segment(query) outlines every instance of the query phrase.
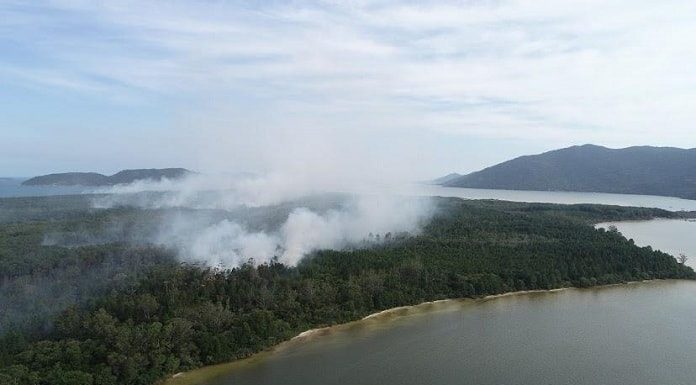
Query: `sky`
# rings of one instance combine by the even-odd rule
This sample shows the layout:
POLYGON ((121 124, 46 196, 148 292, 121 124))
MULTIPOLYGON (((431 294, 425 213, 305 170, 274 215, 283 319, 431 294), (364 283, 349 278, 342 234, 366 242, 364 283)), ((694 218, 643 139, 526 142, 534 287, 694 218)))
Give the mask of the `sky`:
POLYGON ((696 42, 696 1, 642 0, 397 2, 391 1, 259 2, 191 1, 4 1, 0 1, 0 176, 27 176, 64 171, 95 171, 109 174, 125 168, 184 167, 205 172, 311 172, 315 175, 341 172, 385 178, 422 180, 454 172, 470 172, 511 158, 578 144, 592 143, 613 147, 637 145, 696 147, 696 42))

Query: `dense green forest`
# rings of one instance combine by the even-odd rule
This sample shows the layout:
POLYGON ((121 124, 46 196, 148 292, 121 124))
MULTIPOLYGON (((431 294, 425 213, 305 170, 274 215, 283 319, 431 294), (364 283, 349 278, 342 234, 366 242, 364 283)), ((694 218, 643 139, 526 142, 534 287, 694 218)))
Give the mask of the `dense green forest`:
MULTIPOLYGON (((0 384, 92 384, 151 384, 175 372, 249 356, 311 328, 347 322, 387 308, 443 298, 472 297, 526 289, 548 289, 570 286, 580 287, 656 278, 696 279, 696 274, 667 254, 637 246, 617 232, 593 228, 594 222, 680 216, 663 210, 607 206, 534 204, 440 198, 435 216, 419 235, 380 234, 382 241, 347 250, 314 252, 294 267, 275 263, 256 265, 252 263, 227 271, 179 263, 175 252, 140 242, 138 238, 100 238, 100 242, 87 242, 85 237, 75 237, 73 244, 46 242, 46 234, 61 234, 64 238, 89 228, 97 232, 117 217, 123 234, 144 233, 167 211, 124 208, 95 210, 80 197, 41 198, 0 199, 0 375, 0 384)), ((285 216, 289 207, 279 206, 261 213, 246 209, 247 226, 260 226, 265 219, 285 216)), ((229 214, 209 211, 205 216, 216 220, 229 214)))

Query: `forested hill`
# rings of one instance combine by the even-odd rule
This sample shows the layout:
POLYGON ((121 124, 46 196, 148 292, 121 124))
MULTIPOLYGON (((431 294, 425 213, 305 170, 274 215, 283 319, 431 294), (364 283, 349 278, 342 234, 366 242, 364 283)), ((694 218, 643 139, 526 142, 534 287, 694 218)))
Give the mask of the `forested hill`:
MULTIPOLYGON (((663 252, 639 247, 616 231, 594 229, 593 222, 677 216, 681 214, 655 209, 589 205, 534 204, 442 198, 437 201, 438 213, 419 236, 383 234, 382 241, 340 251, 320 251, 304 258, 297 267, 277 263, 244 266, 224 271, 177 263, 173 253, 151 245, 137 245, 120 242, 64 247, 45 243, 45 234, 58 231, 65 235, 112 228, 115 222, 123 224, 122 229, 142 233, 162 210, 113 209, 93 210, 78 202, 85 197, 52 197, 46 198, 0 199, 0 209, 13 214, 14 220, 0 224, 0 331, 0 384, 147 385, 180 371, 245 357, 290 338, 307 329, 351 321, 388 308, 444 298, 473 297, 527 289, 548 289, 570 286, 588 286, 658 278, 694 278, 694 271, 663 252), (21 210, 31 214, 29 221, 17 217, 21 210), (37 216, 32 207, 51 207, 37 216)), ((247 213, 267 217, 273 213, 247 213)))
POLYGON ((74 185, 91 186, 104 186, 130 183, 141 180, 153 180, 158 181, 164 178, 169 179, 175 179, 183 177, 191 173, 191 171, 181 168, 167 168, 163 169, 145 169, 123 170, 113 175, 109 176, 92 172, 74 172, 51 174, 36 177, 26 180, 21 184, 30 186, 45 185, 70 186, 74 185))
POLYGON ((643 146, 620 149, 611 149, 594 145, 583 145, 547 152, 539 155, 523 156, 458 178, 448 179, 439 184, 452 187, 523 190, 600 192, 670 196, 696 200, 696 149, 685 149, 643 146))

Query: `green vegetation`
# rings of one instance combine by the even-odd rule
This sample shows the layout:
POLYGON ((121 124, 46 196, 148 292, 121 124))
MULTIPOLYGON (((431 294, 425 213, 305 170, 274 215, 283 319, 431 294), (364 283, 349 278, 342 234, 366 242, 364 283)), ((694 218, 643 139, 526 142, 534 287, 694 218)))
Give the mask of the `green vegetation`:
POLYGON ((379 310, 444 298, 481 296, 519 290, 598 285, 656 278, 696 278, 696 274, 669 255, 638 246, 615 231, 595 230, 593 222, 677 216, 662 210, 589 205, 560 205, 438 199, 438 213, 419 236, 381 234, 382 243, 353 250, 315 252, 294 268, 277 263, 258 265, 249 264, 226 271, 176 263, 172 252, 152 246, 111 242, 95 245, 69 247, 45 245, 45 234, 53 231, 68 232, 110 224, 114 217, 130 218, 136 232, 145 231, 149 224, 133 218, 150 218, 163 212, 130 209, 92 210, 67 197, 63 210, 53 197, 0 201, 0 213, 19 213, 10 206, 22 205, 31 213, 30 220, 0 221, 0 305, 15 314, 3 314, 4 333, 0 342, 0 384, 76 384, 95 385, 118 384, 151 384, 175 372, 245 357, 279 343, 307 329, 351 321, 379 310), (41 216, 30 208, 52 199, 51 211, 41 216), (38 319, 21 318, 28 311, 38 319))
POLYGON ((124 184, 146 179, 158 181, 164 178, 171 179, 176 179, 191 174, 191 171, 181 168, 166 168, 164 169, 145 169, 123 170, 113 175, 108 176, 92 172, 74 172, 51 174, 34 177, 23 182, 23 185, 31 186, 48 185, 71 186, 75 185, 90 186, 105 186, 119 184, 124 184))
POLYGON ((438 179, 434 183, 455 187, 521 190, 556 191, 578 191, 671 196, 696 200, 696 149, 684 149, 646 146, 621 149, 611 149, 599 146, 586 145, 567 148, 536 155, 520 157, 464 176, 454 174, 438 179))

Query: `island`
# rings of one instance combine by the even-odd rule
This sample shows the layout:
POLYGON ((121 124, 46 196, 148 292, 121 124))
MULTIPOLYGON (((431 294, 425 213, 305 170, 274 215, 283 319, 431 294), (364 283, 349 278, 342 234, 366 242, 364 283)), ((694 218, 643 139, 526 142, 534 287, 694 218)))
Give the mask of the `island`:
POLYGON ((539 155, 523 156, 465 175, 451 174, 435 180, 435 184, 452 187, 516 190, 592 192, 670 196, 696 200, 696 149, 686 149, 644 146, 614 149, 593 145, 583 145, 547 152, 539 155))
POLYGON ((144 180, 160 181, 163 179, 179 179, 193 173, 185 168, 165 168, 163 169, 139 169, 123 170, 115 174, 108 176, 99 173, 91 172, 72 172, 51 174, 34 177, 23 182, 22 185, 29 186, 108 186, 120 184, 127 184, 144 180))

